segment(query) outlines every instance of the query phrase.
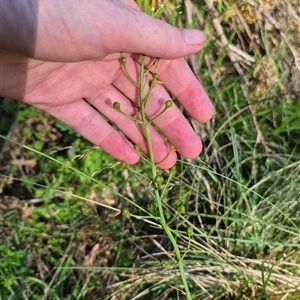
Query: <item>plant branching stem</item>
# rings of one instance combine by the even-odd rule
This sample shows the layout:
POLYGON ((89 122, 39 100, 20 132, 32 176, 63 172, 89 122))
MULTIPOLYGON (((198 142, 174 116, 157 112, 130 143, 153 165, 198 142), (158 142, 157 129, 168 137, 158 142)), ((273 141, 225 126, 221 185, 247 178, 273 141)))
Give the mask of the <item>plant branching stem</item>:
POLYGON ((189 288, 185 272, 182 259, 179 248, 170 228, 167 224, 165 218, 164 213, 161 196, 159 190, 159 185, 155 181, 157 174, 157 167, 155 163, 149 131, 148 126, 149 122, 147 120, 145 112, 145 103, 147 103, 151 93, 147 92, 146 96, 144 98, 145 70, 145 56, 141 55, 141 60, 139 84, 139 95, 141 115, 144 133, 147 144, 151 166, 152 173, 152 177, 154 188, 154 192, 158 208, 160 220, 160 224, 167 235, 173 246, 181 277, 182 282, 184 286, 187 300, 192 300, 191 294, 189 288))

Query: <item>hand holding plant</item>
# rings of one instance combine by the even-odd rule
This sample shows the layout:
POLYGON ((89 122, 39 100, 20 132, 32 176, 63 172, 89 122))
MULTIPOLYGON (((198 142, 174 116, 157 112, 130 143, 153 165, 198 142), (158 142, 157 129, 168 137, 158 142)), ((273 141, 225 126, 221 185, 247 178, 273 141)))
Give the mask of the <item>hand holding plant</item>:
MULTIPOLYGON (((150 96, 156 101, 150 101, 146 113, 150 117, 155 115, 165 101, 169 99, 165 86, 174 95, 183 106, 197 121, 204 122, 210 119, 213 109, 208 97, 182 57, 199 51, 204 43, 204 35, 198 30, 180 30, 138 11, 134 1, 63 1, 41 1, 34 3, 22 0, 2 1, 1 34, 2 41, 1 50, 1 95, 22 101, 45 111, 70 126, 86 138, 118 159, 130 164, 138 162, 139 156, 133 148, 132 142, 145 149, 145 140, 133 121, 119 114, 112 106, 112 102, 119 102, 123 110, 130 114, 134 112, 138 97, 135 89, 123 72, 119 60, 121 51, 128 60, 128 67, 134 77, 139 73, 140 63, 126 53, 142 53, 148 56, 161 58, 158 76, 166 85, 157 85, 150 96), (123 132, 126 138, 112 127, 107 121, 108 119, 123 132)), ((157 126, 182 155, 189 158, 197 156, 201 150, 201 142, 179 110, 174 105, 155 121, 157 126)), ((152 130, 151 137, 155 160, 160 161, 170 151, 161 136, 152 130)), ((176 162, 176 155, 173 151, 160 167, 170 168, 176 162)), ((145 67, 149 63, 146 58, 145 67)))

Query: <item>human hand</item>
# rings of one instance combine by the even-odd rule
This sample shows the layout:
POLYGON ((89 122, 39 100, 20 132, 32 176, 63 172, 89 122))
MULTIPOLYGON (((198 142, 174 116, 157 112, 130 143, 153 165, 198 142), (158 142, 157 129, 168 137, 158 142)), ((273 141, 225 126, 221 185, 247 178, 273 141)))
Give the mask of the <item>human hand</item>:
MULTIPOLYGON (((1 95, 19 100, 39 108, 67 124, 87 139, 121 161, 131 164, 139 161, 139 155, 134 149, 132 143, 140 145, 141 149, 147 153, 145 140, 134 122, 122 115, 112 107, 113 102, 119 102, 126 113, 132 115, 137 111, 134 104, 138 104, 138 97, 136 87, 132 85, 124 73, 119 60, 121 51, 127 58, 127 66, 133 77, 138 76, 139 64, 129 54, 143 53, 149 57, 159 57, 158 74, 159 78, 191 116, 200 122, 207 122, 213 114, 213 107, 202 87, 190 70, 183 57, 200 50, 204 42, 204 35, 198 30, 180 30, 138 11, 135 2, 131 0, 121 2, 117 0, 63 0, 41 1, 19 0, 7 1, 1 0, 1 65, 1 95), (122 131, 127 138, 118 132, 101 116, 99 112, 105 116, 122 131)), ((202 149, 200 140, 178 108, 174 105, 154 122, 174 146, 179 153, 188 158, 196 157, 202 149)), ((163 85, 157 85, 154 90, 148 103, 146 113, 150 117, 161 110, 162 103, 170 98, 163 85)), ((169 151, 169 146, 152 127, 151 134, 154 154, 157 162, 161 161, 169 151)), ((176 161, 176 154, 174 151, 159 165, 162 169, 172 167, 176 161)))

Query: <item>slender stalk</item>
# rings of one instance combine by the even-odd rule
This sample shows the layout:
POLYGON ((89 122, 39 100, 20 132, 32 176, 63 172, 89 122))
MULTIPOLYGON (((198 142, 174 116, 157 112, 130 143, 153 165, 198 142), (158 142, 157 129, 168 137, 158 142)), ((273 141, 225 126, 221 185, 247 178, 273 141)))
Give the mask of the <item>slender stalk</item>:
POLYGON ((121 63, 123 67, 125 73, 127 77, 131 82, 131 83, 137 87, 138 87, 138 83, 133 79, 127 69, 126 64, 126 58, 122 56, 120 60, 121 63))
POLYGON ((167 235, 173 246, 181 277, 182 282, 184 286, 187 300, 192 300, 192 299, 185 273, 183 262, 180 252, 179 248, 170 228, 167 224, 165 218, 164 213, 161 196, 159 190, 159 185, 155 181, 157 174, 157 168, 154 159, 150 135, 148 127, 148 123, 145 112, 145 105, 149 98, 151 93, 148 92, 144 99, 144 87, 145 79, 144 81, 145 73, 145 56, 141 55, 141 60, 139 84, 139 95, 142 124, 148 149, 151 166, 152 173, 152 177, 154 188, 154 192, 158 208, 160 220, 160 224, 167 235))
POLYGON ((151 95, 148 92, 144 100, 144 94, 143 96, 144 91, 144 87, 145 79, 144 81, 145 73, 144 75, 145 65, 145 56, 142 55, 141 58, 140 74, 139 83, 139 90, 140 108, 141 112, 142 124, 143 127, 148 149, 150 161, 151 163, 151 167, 153 179, 155 178, 157 174, 152 147, 150 135, 147 124, 148 124, 148 121, 146 117, 145 110, 145 104, 151 95))

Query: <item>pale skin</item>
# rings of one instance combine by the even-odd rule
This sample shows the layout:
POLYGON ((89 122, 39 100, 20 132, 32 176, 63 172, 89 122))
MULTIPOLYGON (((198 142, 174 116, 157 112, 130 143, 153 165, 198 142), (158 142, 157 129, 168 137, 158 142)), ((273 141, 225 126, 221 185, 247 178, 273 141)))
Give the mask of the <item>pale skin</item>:
MULTIPOLYGON (((206 93, 189 68, 183 57, 198 52, 204 46, 204 34, 197 30, 180 30, 140 12, 133 0, 115 0, 0 0, 1 23, 0 28, 1 39, 0 50, 0 95, 24 102, 42 110, 65 123, 84 137, 116 158, 129 164, 134 164, 139 160, 139 156, 132 145, 137 144, 146 152, 145 140, 133 121, 123 116, 112 107, 113 102, 119 102, 123 111, 133 116, 138 99, 137 89, 130 82, 124 73, 119 60, 122 52, 127 59, 127 66, 133 77, 137 78, 139 67, 137 53, 144 53, 148 58, 145 65, 150 64, 150 57, 159 57, 158 72, 159 79, 165 85, 157 84, 147 106, 146 113, 151 118, 161 110, 164 102, 170 98, 166 88, 177 98, 179 102, 192 117, 199 122, 206 122, 212 117, 213 107, 206 93), (101 113, 124 133, 120 135, 101 115, 101 113)), ((202 148, 201 141, 177 107, 174 105, 154 121, 155 125, 159 127, 175 148, 158 167, 169 168, 175 164, 177 158, 176 151, 185 157, 192 158, 198 156, 202 148)), ((169 147, 156 131, 152 127, 151 135, 156 162, 161 161, 169 152, 169 147)))

